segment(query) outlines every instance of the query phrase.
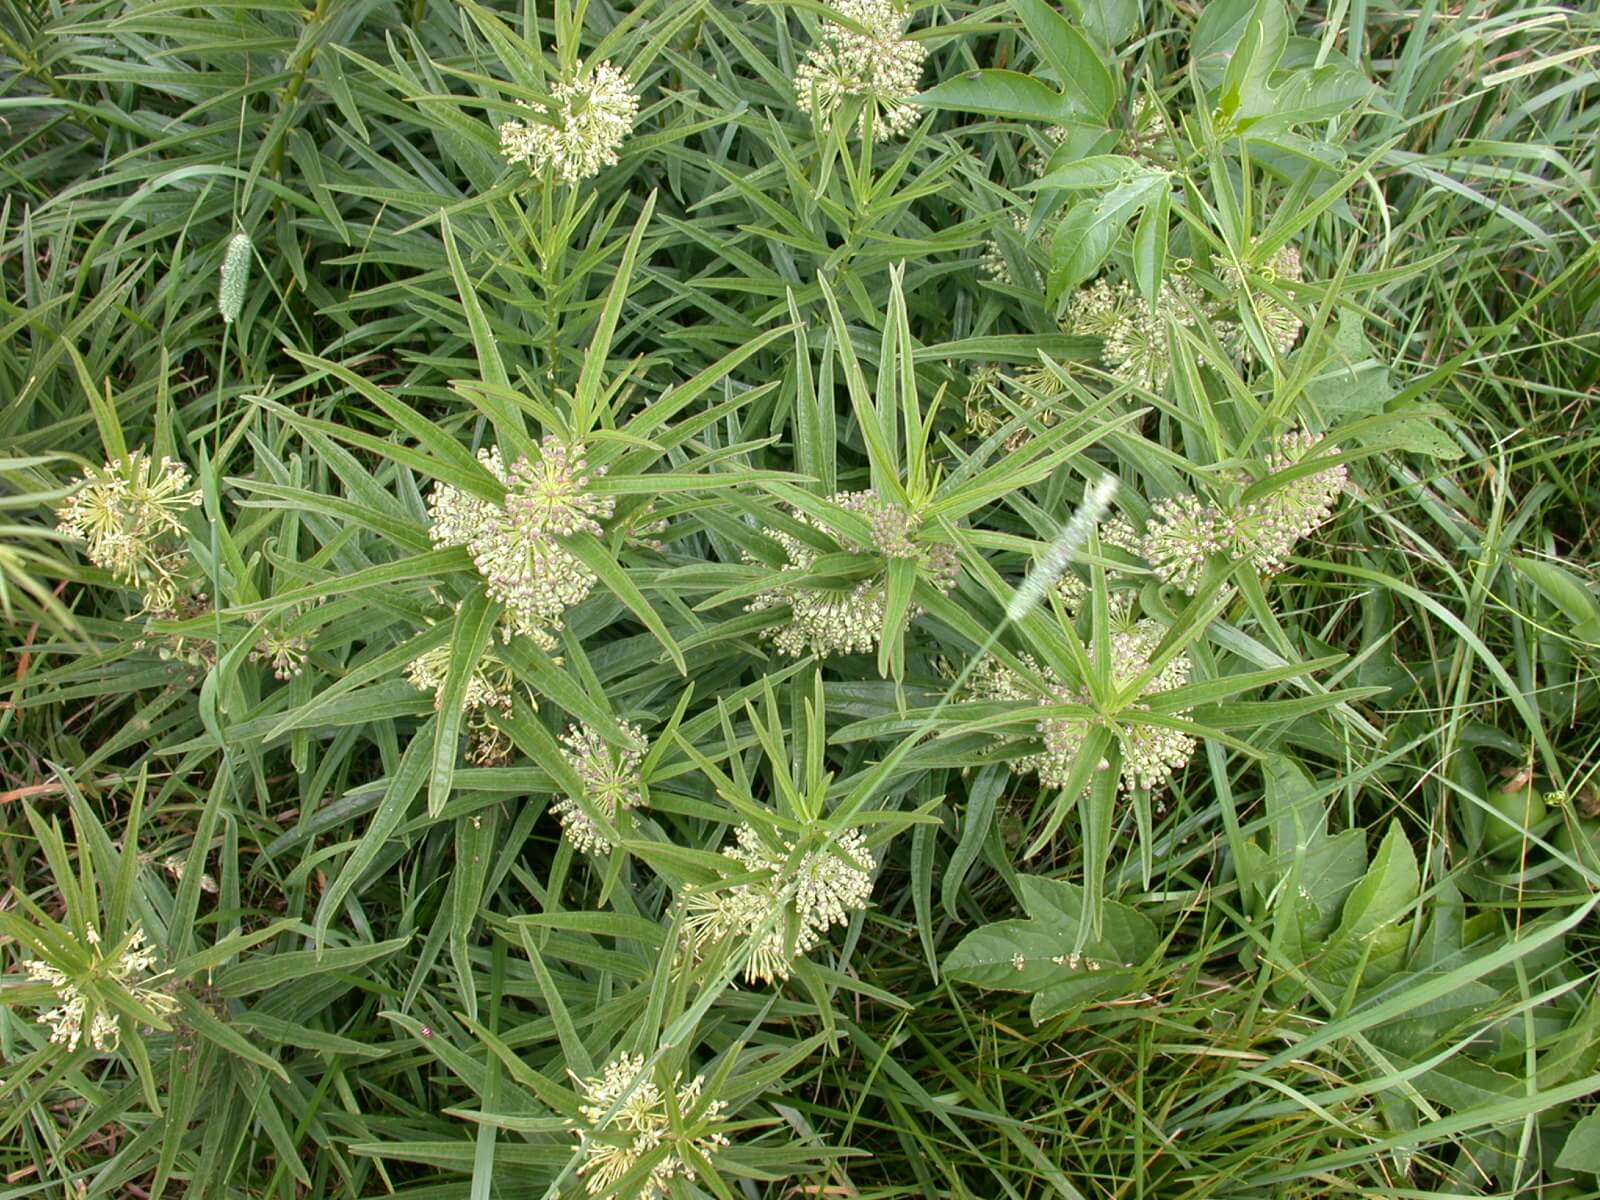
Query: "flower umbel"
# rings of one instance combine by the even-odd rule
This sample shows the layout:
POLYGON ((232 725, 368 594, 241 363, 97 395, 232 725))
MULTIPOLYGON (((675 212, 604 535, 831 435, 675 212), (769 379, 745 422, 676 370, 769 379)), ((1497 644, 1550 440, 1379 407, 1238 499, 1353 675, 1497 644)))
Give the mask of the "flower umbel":
POLYGON ((276 679, 285 682, 298 677, 302 674, 309 655, 309 641, 304 637, 269 628, 262 631, 258 646, 250 652, 251 661, 268 663, 276 679))
MULTIPOLYGON (((1091 728, 1109 723, 1120 745, 1122 759, 1121 784, 1124 789, 1159 789, 1186 764, 1196 747, 1195 739, 1180 731, 1141 722, 1136 714, 1149 706, 1135 701, 1122 707, 1112 718, 1049 715, 1036 724, 1044 750, 1012 760, 1017 771, 1036 774, 1044 786, 1065 787, 1091 728)), ((1157 621, 1140 619, 1127 628, 1112 630, 1110 647, 1111 677, 1121 687, 1145 672, 1166 631, 1157 621)), ((1038 687, 1007 664, 986 658, 967 683, 969 693, 978 700, 1039 702, 1038 687)), ((1047 686, 1055 703, 1094 706, 1093 698, 1086 689, 1069 687, 1054 671, 1042 668, 1030 657, 1022 654, 1020 661, 1047 686)), ((1177 689, 1189 683, 1191 664, 1187 654, 1179 654, 1162 667, 1139 691, 1142 698, 1177 689)))
POLYGON ((732 941, 751 946, 743 974, 749 983, 780 982, 789 978, 794 960, 815 948, 832 925, 847 923, 852 913, 864 910, 870 899, 876 862, 859 830, 849 830, 836 837, 832 847, 807 852, 795 860, 795 844, 784 839, 778 852, 765 844, 753 827, 743 823, 735 830, 735 845, 721 852, 749 872, 767 872, 767 878, 713 890, 694 890, 686 899, 690 914, 685 925, 690 953, 699 958, 715 946, 732 941))
POLYGON ((731 1143, 721 1131, 726 1103, 716 1100, 702 1100, 705 1079, 698 1075, 685 1086, 680 1072, 665 1088, 647 1074, 644 1055, 623 1053, 606 1064, 601 1073, 585 1080, 572 1076, 580 1091, 579 1119, 570 1123, 584 1158, 576 1173, 585 1179, 587 1193, 596 1195, 612 1187, 648 1155, 657 1155, 636 1195, 643 1200, 659 1200, 668 1195, 674 1178, 692 1182, 697 1174, 684 1152, 688 1148, 708 1159, 731 1143))
POLYGON ((201 503, 201 491, 191 488, 191 475, 182 464, 165 457, 155 461, 141 450, 134 450, 122 461, 108 462, 103 468, 85 467, 82 485, 58 505, 59 533, 86 542, 85 554, 94 565, 110 571, 119 582, 142 591, 147 610, 171 610, 177 606, 179 589, 178 574, 189 558, 177 541, 183 531, 182 513, 201 503))
POLYGON ((479 450, 478 459, 509 492, 499 505, 440 481, 430 495, 431 537, 436 546, 466 546, 492 598, 508 607, 510 629, 533 636, 546 650, 556 646, 549 629, 559 624, 566 609, 586 599, 597 577, 557 539, 578 531, 599 532, 596 519, 611 516, 613 498, 589 493, 583 443, 568 445, 546 436, 537 461, 522 457, 508 474, 498 449, 479 450))
MULTIPOLYGON (((638 807, 643 801, 640 770, 643 754, 635 749, 612 749, 597 732, 587 726, 571 726, 562 738, 562 754, 574 770, 583 786, 583 801, 612 821, 620 810, 638 807)), ((561 796, 553 806, 568 839, 578 851, 596 855, 609 853, 613 846, 600 827, 574 796, 561 796)), ((644 733, 637 725, 624 721, 619 725, 631 737, 643 743, 644 733)))
MULTIPOLYGON (((1232 263, 1223 264, 1219 270, 1220 279, 1237 295, 1239 304, 1254 316, 1265 338, 1279 355, 1287 354, 1294 346, 1304 325, 1296 313, 1267 292, 1251 286, 1252 283, 1300 282, 1303 278, 1300 253, 1295 246, 1284 246, 1276 252, 1266 265, 1255 270, 1242 272, 1232 263)), ((1242 325, 1231 325, 1223 341, 1233 353, 1246 363, 1256 359, 1255 346, 1242 325)))
POLYGON ((119 1047, 125 1019, 98 997, 107 988, 119 989, 126 997, 162 1018, 179 1010, 178 1000, 152 986, 157 976, 150 975, 155 962, 155 951, 147 946, 144 931, 136 926, 110 954, 103 951, 98 933, 92 925, 86 928, 84 942, 92 962, 82 974, 71 975, 49 962, 33 958, 22 963, 28 978, 53 988, 58 1006, 41 1013, 39 1020, 51 1026, 50 1041, 76 1051, 85 1034, 85 1021, 90 1045, 97 1051, 111 1053, 119 1047))
MULTIPOLYGON (((1159 500, 1152 505, 1154 519, 1127 549, 1146 560, 1161 579, 1193 594, 1211 556, 1221 554, 1235 561, 1250 563, 1260 573, 1268 576, 1282 570, 1296 543, 1330 519, 1349 476, 1344 464, 1338 462, 1324 469, 1302 474, 1254 501, 1240 503, 1227 508, 1186 495, 1159 500)), ((1323 436, 1294 430, 1283 437, 1266 462, 1269 475, 1287 471, 1317 452, 1323 436)))
MULTIPOLYGON (((949 591, 955 584, 959 569, 955 548, 947 544, 915 542, 920 524, 912 514, 870 490, 835 493, 832 503, 865 517, 871 527, 867 544, 843 537, 836 538, 843 550, 861 557, 867 576, 847 585, 820 586, 798 581, 777 583, 758 594, 746 607, 753 613, 788 604, 792 615, 786 624, 762 631, 782 653, 797 657, 809 652, 818 656, 875 652, 883 632, 887 599, 887 559, 915 560, 927 581, 940 591, 949 591)), ((783 550, 790 575, 800 575, 814 566, 821 552, 808 542, 780 529, 769 533, 783 550)), ((819 524, 807 514, 795 510, 796 520, 815 529, 819 524)), ((922 611, 913 605, 911 617, 922 611)))
POLYGON ((1197 287, 1181 275, 1173 275, 1162 282, 1158 304, 1148 304, 1127 280, 1114 285, 1101 278, 1074 298, 1063 327, 1074 333, 1103 339, 1102 357, 1111 374, 1119 380, 1152 391, 1162 391, 1171 375, 1174 328, 1194 326, 1201 299, 1197 287))
MULTIPOLYGON (((516 681, 510 667, 486 650, 475 665, 468 679, 462 702, 462 712, 468 715, 478 714, 487 708, 505 713, 511 710, 516 681)), ((447 643, 424 652, 406 667, 406 677, 418 689, 433 692, 436 709, 443 704, 445 687, 455 650, 447 643)))
POLYGON ((830 130, 837 112, 851 100, 863 101, 856 128, 864 132, 870 113, 875 138, 880 141, 902 136, 916 123, 918 111, 910 102, 917 93, 927 52, 921 43, 906 37, 907 18, 892 0, 835 0, 832 6, 860 29, 826 21, 819 41, 796 71, 794 81, 801 108, 830 130))
MULTIPOLYGON (((505 506, 508 514, 524 532, 549 539, 581 532, 602 533, 596 518, 609 518, 614 510, 615 498, 589 492, 590 481, 582 443, 569 446, 549 434, 542 441, 538 458, 520 457, 511 469, 505 506)), ((605 467, 595 469, 595 478, 605 475, 605 467)))
MULTIPOLYGON (((509 163, 526 162, 534 172, 549 169, 565 183, 577 183, 618 162, 618 150, 632 128, 638 109, 638 96, 631 90, 624 72, 605 61, 586 69, 580 59, 568 74, 551 88, 551 103, 545 111, 550 120, 512 120, 499 125, 500 150, 509 163)), ((537 112, 536 106, 519 101, 521 106, 537 112)))

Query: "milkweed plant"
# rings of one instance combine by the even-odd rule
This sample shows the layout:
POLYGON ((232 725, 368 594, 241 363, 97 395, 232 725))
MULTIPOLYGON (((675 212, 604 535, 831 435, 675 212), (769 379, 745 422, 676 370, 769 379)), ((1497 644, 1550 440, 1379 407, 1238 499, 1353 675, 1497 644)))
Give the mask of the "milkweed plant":
POLYGON ((0 770, 0 1172, 16 1197, 740 1197, 1595 1195, 1600 1179, 1600 797, 1593 715, 1600 672, 1596 512, 1595 14, 1582 6, 1116 2, 436 3, 180 6, 124 3, 12 6, 0 46, 3 323, 0 770))

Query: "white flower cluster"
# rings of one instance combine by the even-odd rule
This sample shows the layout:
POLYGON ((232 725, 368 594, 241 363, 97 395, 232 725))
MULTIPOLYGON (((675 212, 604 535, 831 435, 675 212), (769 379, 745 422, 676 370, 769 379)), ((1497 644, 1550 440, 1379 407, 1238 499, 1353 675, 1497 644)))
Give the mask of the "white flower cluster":
MULTIPOLYGON (((1300 282, 1303 278, 1300 252, 1293 246, 1285 246, 1276 253, 1268 264, 1252 272, 1243 273, 1231 263, 1219 267, 1219 276, 1235 295, 1239 304, 1247 305, 1259 324, 1263 333, 1279 355, 1287 354, 1294 346, 1304 325, 1295 312, 1267 293, 1251 291, 1249 284, 1253 279, 1271 284, 1281 281, 1300 282)), ((1245 362, 1254 361, 1256 354, 1254 346, 1242 325, 1237 323, 1218 323, 1219 337, 1230 352, 1245 362)))
POLYGON ((1297 314, 1269 294, 1250 291, 1249 282, 1301 281, 1302 265, 1298 248, 1286 245, 1265 266, 1242 273, 1232 263, 1220 266, 1217 273, 1228 294, 1223 300, 1211 301, 1194 280, 1183 274, 1169 274, 1162 283, 1158 304, 1150 305, 1127 280, 1113 284, 1102 277, 1073 297, 1061 325, 1066 332, 1103 339, 1102 359, 1113 377, 1151 391, 1163 390, 1171 376, 1175 330, 1206 321, 1227 353, 1248 364, 1257 357, 1254 345, 1237 317, 1240 305, 1246 305, 1279 355, 1291 351, 1303 327, 1297 314))
POLYGON ((155 963, 155 951, 146 945, 144 930, 136 928, 119 950, 109 956, 100 950, 101 940, 93 925, 89 925, 85 937, 94 959, 83 980, 75 980, 54 965, 37 959, 24 961, 23 968, 30 979, 53 988, 59 1005, 42 1013, 39 1019, 51 1027, 50 1042, 64 1046, 69 1052, 77 1050, 84 1036, 86 1018, 89 1043, 97 1052, 114 1052, 120 1044, 123 1027, 118 1013, 91 1001, 79 985, 88 981, 118 987, 137 1003, 164 1017, 179 1010, 178 1000, 151 986, 148 976, 155 963))
MULTIPOLYGON (((161 867, 180 884, 188 870, 188 856, 183 854, 169 854, 161 860, 161 867)), ((202 892, 211 895, 217 894, 219 889, 216 879, 209 872, 201 872, 199 879, 199 887, 202 892)))
POLYGON ((574 1076, 584 1102, 579 1106, 580 1120, 571 1123, 585 1159, 577 1170, 591 1196, 611 1189, 648 1155, 660 1153, 635 1195, 642 1200, 660 1200, 669 1195, 674 1178, 693 1183, 697 1174, 684 1153, 685 1147, 708 1159, 731 1143, 720 1130, 726 1103, 719 1100, 701 1101, 705 1083, 703 1075, 681 1086, 681 1073, 666 1090, 649 1077, 639 1078, 645 1069, 645 1056, 624 1053, 607 1063, 599 1075, 584 1080, 574 1076))
MULTIPOLYGON (((881 560, 896 558, 915 561, 926 579, 940 591, 949 591, 956 582, 958 567, 956 548, 943 544, 914 542, 919 527, 912 515, 870 490, 836 493, 831 500, 840 507, 864 515, 871 526, 870 545, 839 538, 842 550, 875 560, 876 570, 847 588, 819 587, 800 582, 778 583, 758 594, 746 607, 754 613, 786 605, 792 610, 789 622, 763 632, 782 653, 797 657, 809 652, 823 658, 837 654, 874 653, 882 636, 887 602, 887 564, 881 560)), ((790 573, 806 572, 815 564, 820 552, 810 544, 780 529, 769 534, 783 548, 790 573)), ((818 528, 816 520, 797 510, 793 514, 803 524, 818 528)), ((912 617, 921 610, 912 606, 912 617)))
MULTIPOLYGON (((997 283, 1007 286, 1016 286, 1017 282, 998 238, 991 238, 986 241, 979 263, 980 270, 997 283)), ((1010 215, 1009 222, 1019 239, 1025 241, 1030 218, 1026 212, 1016 211, 1010 215)))
MULTIPOLYGON (((468 679, 462 701, 462 712, 470 716, 492 709, 505 714, 511 711, 515 687, 514 675, 509 665, 501 661, 486 649, 475 665, 468 679)), ((443 705, 443 693, 455 652, 450 642, 426 651, 408 664, 406 674, 408 681, 419 690, 434 692, 435 709, 443 705)))
MULTIPOLYGON (((638 97, 631 89, 624 73, 607 61, 586 69, 580 59, 570 74, 553 85, 545 120, 527 119, 508 121, 499 126, 500 150, 509 163, 526 162, 534 172, 550 169, 561 181, 574 184, 618 163, 618 150, 630 132, 638 112, 638 97)), ((520 101, 521 106, 537 112, 536 106, 520 101)))
MULTIPOLYGON (((620 810, 638 807, 643 800, 640 770, 643 752, 629 749, 613 750, 597 732, 587 726, 571 726, 562 738, 562 754, 577 774, 583 787, 583 801, 612 821, 620 810)), ((599 826, 575 796, 561 796, 553 806, 568 839, 579 852, 599 855, 608 853, 613 847, 599 826)), ((624 721, 619 723, 624 731, 640 742, 644 741, 643 732, 637 725, 624 721)))
MULTIPOLYGON (((586 599, 597 577, 558 540, 581 531, 600 533, 599 521, 613 514, 614 499, 589 492, 591 480, 581 443, 569 447, 554 436, 544 437, 537 459, 520 458, 508 473, 497 448, 480 450, 478 458, 508 491, 499 505, 440 481, 429 496, 432 541, 438 546, 466 546, 492 598, 507 606, 513 630, 530 635, 548 650, 557 645, 549 630, 560 623, 565 610, 586 599)), ((594 476, 604 475, 604 467, 595 469, 594 476)))
POLYGON ((1063 328, 1073 333, 1103 339, 1102 358, 1111 374, 1119 380, 1152 391, 1162 391, 1171 375, 1174 327, 1193 327, 1200 313, 1202 297, 1197 287, 1183 275, 1172 275, 1162 282, 1158 305, 1149 305, 1127 280, 1114 285, 1102 278, 1073 297, 1063 328))
MULTIPOLYGON (((1282 570, 1296 543, 1330 519, 1347 482, 1348 472, 1343 463, 1337 463, 1294 479, 1257 500, 1225 508, 1186 494, 1153 503, 1154 518, 1140 535, 1121 517, 1101 530, 1102 542, 1117 546, 1147 561, 1160 578, 1192 594, 1213 554, 1251 563, 1258 572, 1269 575, 1282 570)), ((1322 443, 1322 435, 1295 430, 1281 438, 1278 449, 1266 460, 1269 475, 1288 470, 1312 455, 1322 443)))
POLYGON ((751 826, 742 823, 735 831, 735 845, 721 852, 749 872, 766 872, 769 877, 713 890, 694 890, 687 897, 686 935, 691 953, 700 958, 709 948, 732 941, 750 943, 750 956, 745 968, 746 982, 780 982, 789 978, 793 961, 816 947, 832 925, 847 923, 852 913, 865 910, 869 902, 876 862, 859 830, 849 830, 837 836, 832 847, 808 852, 794 861, 795 843, 783 841, 779 850, 770 849, 751 826))
POLYGON ((309 655, 309 641, 304 637, 269 628, 262 631, 258 646, 250 652, 250 660, 254 662, 265 662, 270 666, 276 679, 285 682, 298 677, 302 674, 309 655))
POLYGON ((794 81, 801 109, 831 131, 836 114, 850 100, 862 101, 857 130, 864 130, 870 116, 876 139, 881 141, 905 135, 917 121, 918 111, 910 102, 917 93, 927 51, 921 43, 905 36, 908 19, 893 0, 833 0, 832 6, 860 29, 826 21, 820 40, 797 69, 794 81))
MULTIPOLYGON (((1149 707, 1136 702, 1121 710, 1111 725, 1121 749, 1121 784, 1124 789, 1158 790, 1189 761, 1197 743, 1183 732, 1139 721, 1136 713, 1149 707)), ((1036 774, 1044 786, 1065 786, 1091 729, 1106 722, 1097 717, 1048 716, 1039 721, 1036 728, 1045 748, 1012 761, 1019 772, 1036 774)), ((1166 632, 1162 624, 1144 618, 1123 629, 1111 632, 1110 654, 1112 678, 1121 687, 1144 672, 1166 632)), ((987 658, 975 670, 966 687, 973 698, 988 701, 1040 701, 1039 690, 1008 664, 987 658)), ((1054 703, 1092 706, 1093 700, 1087 690, 1070 688, 1052 671, 1042 668, 1028 655, 1020 656, 1026 670, 1043 681, 1054 703)), ((1178 689, 1190 681, 1191 664, 1187 654, 1176 655, 1139 690, 1142 698, 1178 689)))
MULTIPOLYGON (((1054 405, 1067 394, 1067 385, 1043 362, 1016 369, 1013 379, 1022 386, 1008 390, 1009 408, 999 395, 1009 381, 997 366, 987 365, 974 372, 964 403, 964 415, 968 433, 986 438, 1013 420, 1016 409, 1027 413, 1041 426, 1050 427, 1058 418, 1054 405)), ((1035 436, 1032 427, 1024 425, 1005 438, 1004 448, 1013 453, 1035 436)))
POLYGON ((1145 152, 1158 146, 1171 138, 1171 130, 1161 109, 1147 95, 1141 94, 1134 102, 1131 112, 1131 129, 1128 137, 1130 154, 1137 159, 1148 161, 1145 152))
POLYGON ((123 461, 84 469, 82 484, 57 507, 60 534, 86 542, 85 554, 93 564, 111 572, 119 582, 142 591, 145 608, 153 612, 173 611, 179 600, 179 573, 189 558, 177 541, 183 530, 182 513, 202 502, 201 490, 191 488, 191 477, 184 465, 166 457, 156 460, 136 449, 123 461))

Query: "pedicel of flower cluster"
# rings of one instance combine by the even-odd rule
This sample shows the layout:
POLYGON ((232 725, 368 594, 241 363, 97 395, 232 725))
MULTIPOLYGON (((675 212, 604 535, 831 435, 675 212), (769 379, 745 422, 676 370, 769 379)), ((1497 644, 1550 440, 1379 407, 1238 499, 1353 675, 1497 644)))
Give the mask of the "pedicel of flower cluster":
POLYGON ((735 844, 721 852, 749 872, 768 872, 768 878, 716 888, 688 892, 685 931, 689 953, 697 959, 729 941, 748 944, 751 952, 743 973, 750 984, 780 982, 789 979, 794 961, 816 947, 832 926, 846 924, 853 913, 863 911, 869 904, 876 861, 859 830, 847 830, 834 840, 833 847, 808 852, 791 864, 796 846, 785 839, 777 852, 764 843, 753 827, 743 823, 735 830, 735 844))
POLYGON ((120 987, 131 999, 164 1017, 179 1010, 179 1001, 152 986, 155 951, 146 945, 144 930, 136 928, 121 947, 110 955, 103 952, 95 926, 86 927, 85 939, 93 958, 92 964, 81 978, 71 977, 51 963, 36 959, 26 960, 22 967, 31 980, 52 987, 59 1005, 42 1013, 38 1019, 51 1027, 50 1042, 64 1046, 69 1052, 77 1050, 86 1032, 92 1048, 106 1054, 119 1048, 124 1021, 116 1012, 91 1001, 80 987, 90 981, 120 987))
MULTIPOLYGON (((643 801, 640 768, 644 753, 630 749, 614 749, 593 729, 583 725, 570 727, 562 739, 562 754, 578 776, 583 788, 582 800, 613 822, 621 810, 638 807, 643 801)), ((578 852, 600 855, 611 852, 612 844, 576 797, 562 795, 553 806, 567 838, 578 852)), ((642 743, 645 735, 637 725, 623 721, 618 724, 631 737, 642 743)))
POLYGON ((706 1080, 698 1075, 685 1086, 680 1072, 666 1089, 646 1074, 645 1056, 625 1052, 608 1062, 599 1074, 584 1080, 570 1072, 584 1102, 579 1107, 580 1119, 570 1122, 584 1159, 576 1172, 592 1196, 614 1187, 646 1156, 666 1148, 649 1170, 636 1196, 643 1200, 661 1200, 669 1195, 674 1178, 692 1183, 697 1175, 684 1150, 688 1148, 708 1160, 731 1143, 720 1128, 725 1122, 726 1102, 715 1100, 701 1102, 706 1080), (680 1118, 680 1127, 674 1129, 673 1114, 680 1118))
POLYGON ((918 91, 927 50, 921 43, 905 36, 908 18, 892 0, 835 0, 831 6, 862 28, 858 31, 831 21, 825 23, 820 40, 796 71, 794 81, 801 109, 831 131, 836 112, 851 98, 865 101, 857 129, 864 129, 870 109, 875 137, 881 141, 905 135, 918 120, 918 111, 910 102, 918 91))
MULTIPOLYGON (((499 125, 500 153, 512 164, 525 163, 536 173, 548 169, 565 183, 575 184, 618 162, 618 150, 630 132, 638 112, 638 95, 632 90, 623 71, 604 61, 587 69, 579 59, 570 72, 551 88, 551 104, 545 108, 550 121, 518 119, 499 125)), ((538 106, 518 101, 521 106, 535 112, 538 106)))
POLYGON ((1171 375, 1174 326, 1192 327, 1196 322, 1202 298, 1198 288, 1183 275, 1170 275, 1162 284, 1158 303, 1152 307, 1127 280, 1112 284, 1103 278, 1074 296, 1062 326, 1067 332, 1103 339, 1102 359, 1115 379, 1152 391, 1162 391, 1171 375))
POLYGON ((134 450, 122 461, 108 462, 103 468, 85 467, 81 485, 57 506, 58 532, 86 543, 85 554, 93 564, 111 572, 118 582, 142 591, 145 609, 155 612, 172 610, 179 604, 180 572, 190 559, 179 541, 183 531, 182 514, 202 503, 201 490, 191 487, 191 475, 181 463, 169 458, 153 459, 141 450, 134 450))
MULTIPOLYGON (((798 582, 780 582, 760 593, 745 607, 755 613, 788 604, 792 613, 788 622, 763 632, 781 652, 796 657, 809 653, 822 657, 838 654, 875 652, 882 635, 887 603, 886 567, 844 590, 811 586, 798 582)), ((958 554, 953 545, 914 542, 919 525, 911 514, 871 490, 835 493, 833 503, 866 517, 871 527, 871 544, 864 545, 840 538, 841 548, 860 555, 915 560, 932 586, 945 593, 955 585, 959 572, 958 554)), ((819 557, 815 547, 779 529, 770 535, 783 548, 790 572, 807 571, 819 557)), ((792 510, 796 520, 817 528, 817 522, 803 512, 792 510)), ((921 610, 913 605, 909 615, 916 616, 921 610)))
MULTIPOLYGON (((1298 248, 1290 245, 1279 249, 1264 267, 1243 274, 1232 262, 1219 266, 1218 276, 1237 298, 1238 303, 1249 307, 1266 337, 1279 355, 1287 354, 1294 347, 1304 324, 1295 312, 1264 291, 1254 291, 1249 286, 1251 279, 1271 283, 1285 280, 1298 283, 1303 279, 1301 258, 1298 248)), ((1230 351, 1246 363, 1256 358, 1255 347, 1241 324, 1219 322, 1219 337, 1230 351)))
POLYGON ((478 451, 479 461, 508 489, 504 501, 499 505, 440 481, 430 494, 431 538, 436 546, 466 546, 491 598, 507 606, 511 618, 509 629, 532 637, 548 651, 558 644, 549 629, 560 624, 564 611, 586 599, 597 578, 559 539, 581 531, 599 532, 598 519, 612 515, 614 499, 589 492, 591 480, 582 444, 568 445, 553 436, 544 437, 537 459, 519 458, 508 473, 497 447, 478 451))
MULTIPOLYGON (((1226 508, 1187 494, 1154 502, 1153 519, 1136 539, 1123 547, 1145 559, 1162 580, 1193 594, 1211 556, 1221 554, 1235 561, 1249 562, 1260 574, 1271 575, 1283 569, 1296 543, 1330 519, 1348 480, 1348 470, 1341 462, 1303 476, 1255 501, 1226 508)), ((1281 472, 1319 451, 1323 435, 1294 430, 1283 437, 1267 461, 1268 473, 1281 472)))
MULTIPOLYGON (((1121 785, 1125 789, 1158 790, 1189 761, 1196 746, 1194 739, 1178 730, 1138 722, 1136 713, 1149 707, 1136 702, 1122 709, 1115 728, 1122 755, 1121 785)), ((1036 774, 1042 784, 1052 787, 1065 786, 1091 729, 1099 723, 1088 718, 1049 716, 1036 725, 1045 749, 1013 760, 1016 771, 1036 774)), ((1120 686, 1144 672, 1166 629, 1154 620, 1140 619, 1130 627, 1111 631, 1110 655, 1113 680, 1120 686)), ((973 672, 966 689, 975 700, 1039 702, 1038 692, 1012 667, 995 659, 987 659, 973 672)), ((1187 654, 1178 654, 1142 687, 1141 698, 1170 691, 1188 684, 1192 666, 1187 654)), ((1025 655, 1021 658, 1028 670, 1043 677, 1056 703, 1090 705, 1094 702, 1087 690, 1070 688, 1060 677, 1025 655)))

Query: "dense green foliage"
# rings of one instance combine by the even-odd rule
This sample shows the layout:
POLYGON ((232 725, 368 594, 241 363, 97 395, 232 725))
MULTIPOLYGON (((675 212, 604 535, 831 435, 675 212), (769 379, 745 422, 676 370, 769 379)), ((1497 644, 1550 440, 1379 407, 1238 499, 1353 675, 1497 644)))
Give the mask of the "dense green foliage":
POLYGON ((1594 5, 1005 0, 992 4, 369 0, 0 0, 0 602, 0 855, 0 1196, 1245 1197, 1597 1194, 1600 1083, 1600 749, 1599 507, 1600 102, 1594 5))

